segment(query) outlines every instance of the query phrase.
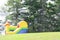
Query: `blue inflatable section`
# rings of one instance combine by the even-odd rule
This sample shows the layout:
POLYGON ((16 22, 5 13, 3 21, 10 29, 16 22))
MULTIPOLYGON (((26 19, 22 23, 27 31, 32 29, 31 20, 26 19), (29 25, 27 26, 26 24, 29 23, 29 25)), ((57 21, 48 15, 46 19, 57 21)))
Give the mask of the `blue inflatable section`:
POLYGON ((27 33, 28 31, 28 29, 21 29, 18 33, 18 34, 23 33, 27 33))

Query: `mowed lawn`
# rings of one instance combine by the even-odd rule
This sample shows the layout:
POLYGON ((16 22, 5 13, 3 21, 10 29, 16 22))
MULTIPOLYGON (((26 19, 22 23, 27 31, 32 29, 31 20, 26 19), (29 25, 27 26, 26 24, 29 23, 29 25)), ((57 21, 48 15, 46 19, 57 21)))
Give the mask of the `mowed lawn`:
POLYGON ((41 33, 30 33, 24 34, 20 34, 8 35, 0 35, 0 40, 60 40, 60 32, 43 32, 41 33))

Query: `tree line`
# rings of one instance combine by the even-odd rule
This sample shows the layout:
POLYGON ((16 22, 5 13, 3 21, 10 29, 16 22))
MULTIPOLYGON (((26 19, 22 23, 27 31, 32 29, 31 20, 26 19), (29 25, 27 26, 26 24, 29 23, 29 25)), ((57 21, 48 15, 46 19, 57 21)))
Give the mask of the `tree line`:
POLYGON ((8 8, 7 12, 9 12, 9 14, 6 18, 8 21, 8 19, 12 21, 12 23, 13 21, 15 26, 19 21, 21 21, 22 18, 26 19, 24 20, 27 21, 29 26, 28 29, 29 31, 27 32, 51 32, 60 31, 60 8, 59 10, 60 6, 60 0, 48 0, 50 1, 46 0, 8 0, 8 3, 6 5, 8 8))

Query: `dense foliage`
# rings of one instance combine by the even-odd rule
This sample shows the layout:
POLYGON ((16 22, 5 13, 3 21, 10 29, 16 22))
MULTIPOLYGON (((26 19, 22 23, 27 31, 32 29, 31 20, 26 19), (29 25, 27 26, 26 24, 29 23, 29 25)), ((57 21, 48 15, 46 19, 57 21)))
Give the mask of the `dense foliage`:
POLYGON ((7 8, 8 6, 9 8, 8 12, 10 12, 10 16, 9 14, 6 18, 10 20, 15 23, 15 25, 23 18, 28 22, 29 26, 29 32, 40 32, 53 31, 60 31, 60 17, 59 19, 60 15, 60 12, 59 14, 60 8, 59 10, 60 6, 59 8, 60 2, 60 0, 49 1, 45 0, 9 0, 7 4, 7 8))

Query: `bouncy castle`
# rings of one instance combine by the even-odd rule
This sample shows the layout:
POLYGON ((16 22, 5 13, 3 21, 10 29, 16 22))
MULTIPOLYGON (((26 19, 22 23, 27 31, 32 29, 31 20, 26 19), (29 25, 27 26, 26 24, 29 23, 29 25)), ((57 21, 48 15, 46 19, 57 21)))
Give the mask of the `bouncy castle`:
POLYGON ((28 23, 25 21, 21 21, 16 25, 18 26, 9 25, 11 24, 7 21, 5 24, 5 25, 6 34, 16 34, 27 33, 28 31, 28 23))

